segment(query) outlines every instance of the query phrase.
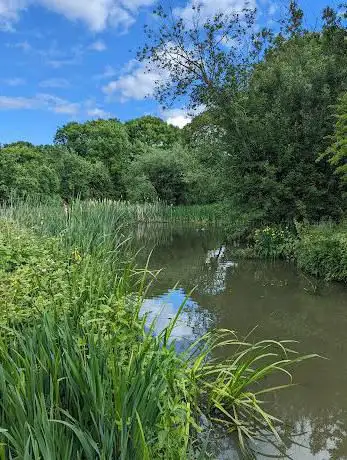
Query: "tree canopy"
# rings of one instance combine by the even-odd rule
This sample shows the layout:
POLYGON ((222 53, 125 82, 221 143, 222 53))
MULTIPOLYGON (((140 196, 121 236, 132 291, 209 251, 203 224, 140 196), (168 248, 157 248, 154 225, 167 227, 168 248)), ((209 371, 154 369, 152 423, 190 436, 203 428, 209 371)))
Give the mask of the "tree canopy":
POLYGON ((155 10, 158 18, 154 29, 146 29, 148 41, 138 56, 150 65, 163 70, 169 76, 157 89, 158 101, 170 103, 184 95, 192 106, 205 104, 207 124, 202 128, 202 117, 185 130, 191 143, 200 142, 200 151, 206 153, 203 139, 210 139, 221 165, 221 177, 229 203, 253 215, 255 219, 272 222, 297 219, 317 220, 323 217, 339 217, 345 205, 341 197, 341 190, 330 164, 316 159, 328 146, 328 136, 333 133, 332 109, 340 95, 346 90, 347 72, 346 14, 344 5, 337 11, 327 7, 322 13, 322 30, 313 32, 304 28, 303 11, 295 0, 289 2, 287 17, 282 21, 279 30, 256 30, 257 12, 248 8, 231 15, 220 13, 205 19, 199 7, 192 8, 193 21, 187 21, 162 7, 155 10))

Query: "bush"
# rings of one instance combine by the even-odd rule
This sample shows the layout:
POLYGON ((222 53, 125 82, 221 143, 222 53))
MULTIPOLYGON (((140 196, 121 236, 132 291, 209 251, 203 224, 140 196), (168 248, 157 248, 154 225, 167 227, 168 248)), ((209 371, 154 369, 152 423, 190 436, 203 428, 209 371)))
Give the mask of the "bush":
POLYGON ((58 250, 56 243, 53 239, 44 239, 34 235, 31 231, 20 229, 16 224, 2 220, 0 224, 0 296, 1 300, 0 323, 6 324, 8 323, 15 324, 33 320, 52 303, 52 296, 57 305, 68 298, 67 273, 69 269, 68 262, 58 250))
POLYGON ((257 256, 268 259, 276 259, 280 258, 285 259, 293 259, 296 243, 296 238, 287 228, 283 229, 279 227, 270 227, 268 226, 263 229, 257 229, 254 234, 254 251, 257 256))
POLYGON ((302 230, 296 251, 296 255, 298 266, 304 271, 317 277, 323 278, 330 281, 340 281, 347 282, 347 231, 345 225, 338 226, 331 224, 323 224, 325 225, 312 226, 302 230))

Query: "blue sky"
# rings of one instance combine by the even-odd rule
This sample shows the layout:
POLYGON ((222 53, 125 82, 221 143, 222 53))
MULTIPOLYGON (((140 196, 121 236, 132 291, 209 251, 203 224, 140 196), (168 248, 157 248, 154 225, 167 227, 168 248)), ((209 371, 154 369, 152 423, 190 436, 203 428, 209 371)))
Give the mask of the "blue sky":
MULTIPOLYGON (((152 20, 151 14, 154 4, 152 0, 0 0, 0 51, 1 55, 0 78, 0 144, 19 140, 26 140, 36 143, 51 143, 57 127, 73 120, 81 121, 101 117, 115 117, 125 120, 147 114, 160 115, 169 122, 182 126, 188 119, 185 111, 179 107, 163 113, 151 96, 154 86, 155 75, 145 73, 143 67, 135 60, 136 50, 144 40, 143 25, 152 20)), ((261 17, 265 24, 286 5, 286 0, 250 0, 251 4, 257 5, 262 13, 261 17)), ((336 5, 340 1, 318 0, 302 0, 301 4, 305 11, 308 23, 313 27, 325 4, 336 5)), ((245 0, 201 0, 207 15, 219 9, 226 11, 242 5, 245 0)), ((189 7, 191 0, 172 0, 170 4, 183 10, 189 7)))

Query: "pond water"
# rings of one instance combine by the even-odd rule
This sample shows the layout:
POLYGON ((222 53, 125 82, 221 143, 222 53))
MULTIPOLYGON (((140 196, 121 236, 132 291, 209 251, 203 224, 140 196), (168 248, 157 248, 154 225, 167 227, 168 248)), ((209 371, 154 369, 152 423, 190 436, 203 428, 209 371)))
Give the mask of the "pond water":
MULTIPOLYGON (((293 339, 298 341, 297 349, 304 354, 316 353, 328 358, 311 360, 303 363, 294 370, 296 386, 278 393, 271 400, 271 411, 287 422, 286 434, 289 438, 282 456, 268 443, 260 443, 257 458, 291 458, 301 460, 347 459, 347 287, 336 284, 327 284, 304 275, 289 263, 237 260, 233 255, 233 247, 225 247, 221 236, 217 230, 163 227, 139 227, 136 233, 138 244, 146 248, 141 255, 153 248, 150 264, 151 269, 163 269, 149 292, 143 308, 151 318, 158 316, 157 328, 163 328, 175 314, 187 296, 187 303, 174 332, 181 346, 202 334, 210 328, 226 328, 236 331, 241 338, 257 327, 252 334, 253 339, 293 339)), ((238 459, 232 440, 223 437, 218 443, 218 459, 238 459)))

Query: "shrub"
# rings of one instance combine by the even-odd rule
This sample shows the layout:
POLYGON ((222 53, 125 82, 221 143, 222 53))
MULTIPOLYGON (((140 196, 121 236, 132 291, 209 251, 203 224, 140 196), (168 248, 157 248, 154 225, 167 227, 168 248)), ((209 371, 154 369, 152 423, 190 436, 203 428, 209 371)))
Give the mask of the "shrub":
POLYGON ((257 256, 268 259, 275 259, 279 258, 288 259, 292 259, 294 255, 296 241, 295 237, 287 228, 283 229, 279 227, 272 227, 268 226, 264 228, 255 230, 254 235, 254 251, 257 256))
POLYGON ((296 255, 298 266, 304 271, 318 277, 331 281, 340 281, 347 282, 347 232, 344 225, 322 224, 323 225, 312 226, 302 230, 300 234, 300 240, 297 247, 296 255))

